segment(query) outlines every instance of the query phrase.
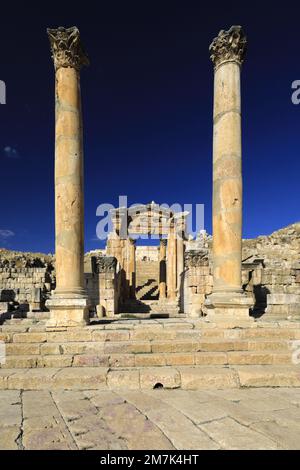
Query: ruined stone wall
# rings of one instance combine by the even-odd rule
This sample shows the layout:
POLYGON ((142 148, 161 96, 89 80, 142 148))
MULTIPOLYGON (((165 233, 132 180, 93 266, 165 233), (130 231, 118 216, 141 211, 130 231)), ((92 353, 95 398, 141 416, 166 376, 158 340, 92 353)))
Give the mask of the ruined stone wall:
POLYGON ((0 250, 0 300, 1 304, 0 308, 2 312, 16 308, 16 307, 25 311, 32 310, 42 310, 54 284, 54 275, 53 258, 50 256, 7 251, 8 250, 0 250))
POLYGON ((183 310, 191 316, 200 316, 203 312, 203 307, 206 296, 211 293, 213 282, 211 266, 209 266, 209 262, 208 249, 188 250, 185 254, 184 288, 183 310))
POLYGON ((141 261, 158 262, 159 258, 159 247, 157 246, 136 246, 136 259, 137 261, 141 261))
MULTIPOLYGON (((268 236, 261 236, 255 239, 249 239, 243 240, 242 273, 243 287, 253 298, 253 305, 252 314, 257 317, 264 315, 265 318, 276 319, 287 318, 296 319, 300 318, 300 222, 277 231, 268 236)), ((185 266, 184 297, 185 311, 192 316, 206 311, 203 306, 205 298, 212 290, 212 266, 211 251, 212 237, 203 234, 195 240, 190 240, 186 243, 185 266)))
POLYGON ((252 282, 257 304, 265 304, 265 311, 268 317, 300 318, 300 223, 297 223, 277 231, 268 236, 261 236, 255 239, 243 241, 243 259, 245 263, 257 260, 262 260, 260 269, 257 269, 256 277, 252 282))
MULTIPOLYGON (((253 298, 253 315, 258 317, 262 315, 266 318, 300 318, 300 222, 275 232, 268 236, 261 236, 255 239, 243 240, 243 260, 242 269, 243 287, 253 298)), ((35 310, 44 309, 45 302, 55 285, 55 258, 51 255, 15 252, 1 249, 0 254, 0 313, 15 308, 26 310, 35 310)), ((105 315, 110 316, 117 312, 122 302, 122 290, 124 286, 124 275, 115 258, 105 256, 105 250, 96 250, 86 254, 84 267, 86 286, 92 309, 97 310, 99 316, 105 315)), ((185 313, 197 316, 205 312, 203 306, 206 296, 211 293, 213 284, 211 251, 212 237, 203 232, 196 240, 186 241, 185 264, 183 279, 183 304, 185 313)), ((136 250, 136 262, 154 263, 158 262, 159 249, 157 246, 145 247, 138 246, 136 250)))
POLYGON ((91 310, 94 310, 98 317, 111 317, 118 312, 119 302, 121 291, 121 283, 116 258, 104 256, 93 256, 85 259, 85 282, 91 310))
MULTIPOLYGON (((55 289, 55 260, 54 256, 50 255, 16 252, 2 249, 0 252, 0 313, 4 313, 8 311, 24 311, 22 312, 45 310, 45 302, 51 296, 51 291, 55 289)), ((101 316, 111 316, 118 311, 118 301, 121 287, 117 269, 116 260, 105 256, 105 250, 97 250, 86 254, 84 259, 85 283, 91 307, 91 311, 95 311, 101 316)))

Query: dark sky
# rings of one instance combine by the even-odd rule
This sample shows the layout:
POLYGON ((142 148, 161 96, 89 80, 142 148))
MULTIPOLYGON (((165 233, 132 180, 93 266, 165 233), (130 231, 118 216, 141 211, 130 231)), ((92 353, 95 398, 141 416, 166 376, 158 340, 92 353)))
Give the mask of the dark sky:
POLYGON ((92 65, 83 70, 81 76, 84 122, 85 168, 85 249, 89 250, 101 246, 95 238, 97 205, 106 202, 117 205, 119 195, 127 195, 129 203, 155 201, 161 203, 205 203, 205 228, 211 233, 213 68, 209 59, 208 46, 220 29, 227 29, 233 24, 241 24, 248 38, 248 52, 242 73, 243 157, 244 193, 244 237, 266 234, 299 220, 300 196, 300 107, 291 103, 291 83, 300 78, 300 2, 222 2, 178 1, 150 1, 46 2, 2 2, 0 36, 1 58, 0 79, 6 82, 8 104, 0 106, 0 161, 1 165, 0 206, 0 246, 14 249, 49 252, 54 250, 54 210, 53 177, 54 155, 54 73, 46 31, 47 27, 78 26, 92 65))

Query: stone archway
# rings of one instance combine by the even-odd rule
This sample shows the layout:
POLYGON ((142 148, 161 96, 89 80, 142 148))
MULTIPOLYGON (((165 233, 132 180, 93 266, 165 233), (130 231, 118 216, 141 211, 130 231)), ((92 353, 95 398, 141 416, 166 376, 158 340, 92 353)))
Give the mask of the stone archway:
POLYGON ((120 281, 119 298, 119 311, 134 311, 138 313, 145 311, 156 313, 176 314, 180 312, 183 301, 183 288, 184 254, 186 235, 186 213, 175 213, 153 202, 149 204, 136 206, 127 209, 122 207, 112 210, 111 215, 114 230, 109 234, 107 242, 107 255, 117 257, 120 281), (157 260, 158 282, 158 296, 157 300, 148 301, 137 294, 137 274, 136 239, 140 237, 147 238, 152 235, 156 237, 160 242, 157 260))

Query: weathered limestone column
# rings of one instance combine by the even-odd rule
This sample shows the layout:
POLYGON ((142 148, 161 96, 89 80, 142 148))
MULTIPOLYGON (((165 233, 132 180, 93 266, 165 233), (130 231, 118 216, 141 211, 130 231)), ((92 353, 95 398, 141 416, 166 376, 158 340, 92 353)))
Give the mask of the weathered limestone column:
POLYGON ((182 312, 183 308, 183 303, 184 281, 184 253, 185 249, 184 242, 184 232, 180 231, 178 232, 177 233, 177 292, 179 303, 180 312, 182 312))
POLYGON ((128 243, 128 252, 129 250, 128 257, 128 266, 129 280, 130 298, 135 300, 136 296, 136 244, 135 246, 136 241, 133 239, 129 238, 128 243))
POLYGON ((167 296, 169 300, 176 300, 176 283, 177 279, 176 272, 177 258, 176 251, 177 253, 176 247, 177 243, 175 229, 174 225, 171 225, 169 234, 168 238, 167 251, 168 255, 167 256, 167 296))
POLYGON ((211 58, 214 65, 214 122, 213 145, 213 274, 214 284, 213 291, 206 304, 215 319, 219 314, 225 317, 231 316, 235 318, 248 319, 252 299, 247 298, 242 289, 241 271, 242 237, 242 176, 241 153, 241 108, 240 85, 240 68, 244 60, 246 45, 246 38, 240 26, 232 26, 229 31, 221 31, 211 44, 210 49, 211 58))
POLYGON ((160 239, 159 261, 159 300, 165 299, 166 297, 166 254, 167 240, 165 239, 160 239))
POLYGON ((56 288, 51 299, 47 302, 47 306, 50 310, 49 328, 57 328, 83 325, 88 323, 88 303, 84 285, 84 271, 83 262, 84 258, 83 209, 83 161, 80 80, 79 76, 81 67, 88 64, 88 60, 81 47, 79 30, 75 27, 67 29, 61 28, 47 30, 51 46, 55 69, 56 79, 56 115, 55 138, 55 219, 56 241, 56 288))
POLYGON ((179 232, 181 233, 177 233, 177 288, 179 292, 181 289, 183 270, 184 272, 184 238, 183 233, 179 232))

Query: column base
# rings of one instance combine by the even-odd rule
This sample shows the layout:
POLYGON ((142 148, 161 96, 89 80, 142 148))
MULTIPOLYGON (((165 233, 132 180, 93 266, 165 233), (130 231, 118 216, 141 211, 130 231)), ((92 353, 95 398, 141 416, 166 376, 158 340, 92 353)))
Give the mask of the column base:
POLYGON ((69 298, 55 297, 55 294, 51 299, 47 300, 46 305, 50 312, 50 318, 46 324, 46 329, 53 331, 70 327, 79 327, 87 325, 89 322, 89 306, 87 298, 69 298))
POLYGON ((206 320, 210 322, 221 323, 229 327, 242 326, 247 326, 254 321, 253 317, 250 317, 250 309, 253 304, 253 298, 248 296, 245 292, 241 291, 239 292, 212 292, 206 300, 204 304, 207 315, 206 320))

